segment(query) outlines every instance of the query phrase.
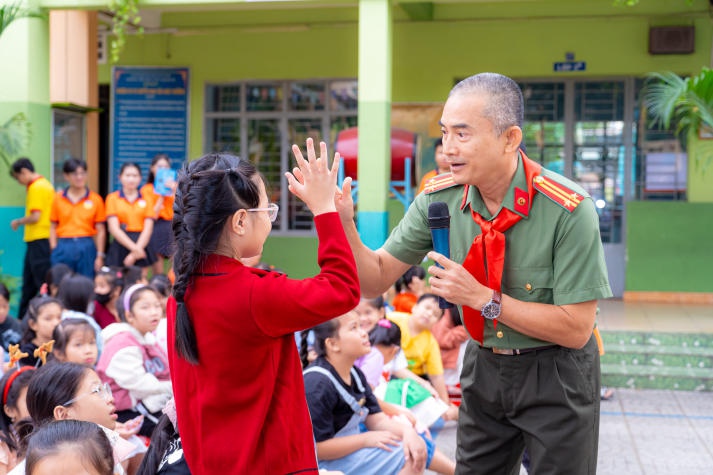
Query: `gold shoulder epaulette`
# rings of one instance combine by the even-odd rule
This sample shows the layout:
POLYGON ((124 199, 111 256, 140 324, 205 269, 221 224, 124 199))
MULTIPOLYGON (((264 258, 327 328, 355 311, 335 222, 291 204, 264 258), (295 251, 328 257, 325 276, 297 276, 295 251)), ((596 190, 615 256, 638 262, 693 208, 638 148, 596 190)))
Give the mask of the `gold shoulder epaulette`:
POLYGON ((446 173, 435 176, 428 181, 424 187, 424 193, 428 194, 448 188, 452 187, 457 185, 451 173, 446 173))
POLYGON ((537 191, 543 194, 553 201, 567 210, 572 213, 584 198, 584 196, 575 192, 567 187, 546 176, 539 175, 534 177, 533 181, 533 185, 537 191))

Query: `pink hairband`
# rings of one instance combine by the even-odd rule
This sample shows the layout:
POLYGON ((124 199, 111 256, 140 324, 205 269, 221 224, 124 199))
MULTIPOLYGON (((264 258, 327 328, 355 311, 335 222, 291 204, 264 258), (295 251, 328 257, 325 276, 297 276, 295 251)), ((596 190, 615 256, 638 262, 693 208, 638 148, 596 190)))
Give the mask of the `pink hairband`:
POLYGON ((130 301, 131 297, 135 291, 141 288, 147 286, 144 284, 138 283, 133 285, 125 292, 123 300, 124 308, 124 312, 130 311, 130 301))
POLYGON ((385 328, 391 328, 392 324, 392 323, 390 320, 386 319, 381 319, 378 321, 378 325, 385 328))

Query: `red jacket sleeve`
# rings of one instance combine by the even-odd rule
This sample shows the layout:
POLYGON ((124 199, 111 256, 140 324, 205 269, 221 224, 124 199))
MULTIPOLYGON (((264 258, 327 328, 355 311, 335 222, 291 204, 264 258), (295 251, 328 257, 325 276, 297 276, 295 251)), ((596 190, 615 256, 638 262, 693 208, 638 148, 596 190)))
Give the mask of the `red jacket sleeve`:
POLYGON ((308 328, 344 314, 354 309, 358 304, 360 297, 360 289, 355 260, 337 212, 321 214, 314 219, 319 241, 318 254, 319 274, 311 278, 300 280, 292 280, 283 275, 266 275, 263 285, 253 286, 253 295, 249 298, 257 304, 252 306, 258 327, 268 335, 278 336, 308 328))

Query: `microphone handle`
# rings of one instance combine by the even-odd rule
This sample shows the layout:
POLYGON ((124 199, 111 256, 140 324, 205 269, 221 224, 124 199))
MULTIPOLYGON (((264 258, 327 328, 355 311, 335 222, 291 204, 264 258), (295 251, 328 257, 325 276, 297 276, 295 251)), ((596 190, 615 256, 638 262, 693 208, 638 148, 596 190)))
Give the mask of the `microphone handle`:
MULTIPOLYGON (((449 227, 444 227, 442 228, 431 228, 431 231, 434 250, 448 258, 450 258, 449 240, 449 227)), ((439 297, 439 306, 441 309, 445 309, 453 307, 453 304, 441 297, 439 297)), ((437 266, 443 268, 440 264, 436 263, 437 266)))

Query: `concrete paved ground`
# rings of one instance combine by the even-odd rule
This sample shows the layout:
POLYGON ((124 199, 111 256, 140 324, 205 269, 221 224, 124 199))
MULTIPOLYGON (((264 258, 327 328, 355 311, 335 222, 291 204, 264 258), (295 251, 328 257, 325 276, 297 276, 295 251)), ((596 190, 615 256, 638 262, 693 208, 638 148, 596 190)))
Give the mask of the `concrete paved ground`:
MULTIPOLYGON (((616 389, 612 400, 601 402, 600 440, 597 474, 602 475, 680 475, 713 473, 713 393, 655 390, 616 389)), ((437 445, 449 457, 455 457, 456 435, 455 423, 448 423, 437 438, 437 445)))

